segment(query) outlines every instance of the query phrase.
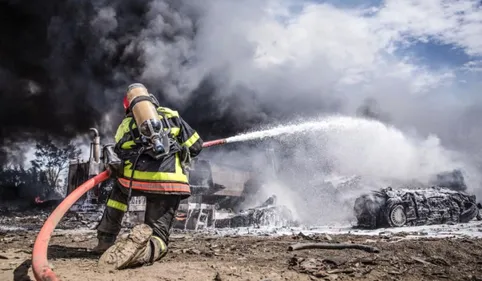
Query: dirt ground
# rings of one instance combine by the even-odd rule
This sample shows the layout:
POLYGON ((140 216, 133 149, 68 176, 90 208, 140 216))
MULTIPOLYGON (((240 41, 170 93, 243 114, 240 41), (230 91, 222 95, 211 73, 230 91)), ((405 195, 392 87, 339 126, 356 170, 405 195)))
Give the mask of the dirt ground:
MULTIPOLYGON (((415 240, 407 239, 406 234, 369 236, 355 235, 330 235, 322 234, 309 236, 302 234, 277 237, 261 236, 241 236, 221 237, 204 234, 182 233, 174 233, 170 244, 171 251, 165 259, 150 266, 118 271, 105 272, 97 266, 97 256, 87 252, 96 242, 93 230, 80 233, 55 233, 50 242, 48 257, 55 272, 63 281, 72 280, 141 280, 145 281, 158 280, 209 280, 222 281, 235 280, 271 281, 280 280, 482 280, 482 239, 468 238, 422 238, 415 240), (379 253, 372 253, 355 249, 332 250, 316 249, 289 251, 288 247, 295 243, 307 243, 309 242, 340 243, 356 243, 373 246, 379 249, 379 253)), ((0 234, 0 280, 34 280, 30 263, 31 253, 36 231, 0 234)))

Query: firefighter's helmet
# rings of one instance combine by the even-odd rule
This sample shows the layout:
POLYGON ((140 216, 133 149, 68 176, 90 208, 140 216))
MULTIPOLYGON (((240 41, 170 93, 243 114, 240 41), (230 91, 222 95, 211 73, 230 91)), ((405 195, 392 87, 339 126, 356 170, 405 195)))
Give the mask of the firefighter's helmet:
POLYGON ((128 112, 129 108, 129 102, 127 98, 127 96, 124 96, 123 100, 123 104, 125 112, 128 112))

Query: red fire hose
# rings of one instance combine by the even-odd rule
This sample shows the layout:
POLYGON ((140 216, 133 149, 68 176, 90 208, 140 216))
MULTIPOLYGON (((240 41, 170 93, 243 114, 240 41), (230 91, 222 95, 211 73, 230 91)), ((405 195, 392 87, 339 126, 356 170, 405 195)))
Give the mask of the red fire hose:
MULTIPOLYGON (((108 179, 111 173, 107 170, 90 179, 78 187, 63 200, 46 220, 37 237, 33 247, 32 256, 32 268, 36 281, 61 281, 52 270, 49 265, 47 256, 48 246, 51 236, 55 228, 65 214, 79 198, 83 196, 88 191, 100 183, 108 179)), ((208 147, 227 143, 225 139, 211 141, 203 143, 203 147, 208 147)))
POLYGON ((48 264, 47 255, 48 244, 53 231, 64 215, 77 200, 89 190, 109 178, 109 171, 107 170, 90 179, 78 187, 62 201, 47 219, 40 231, 34 245, 32 255, 32 267, 34 275, 37 281, 58 281, 60 280, 51 269, 48 264))
POLYGON ((204 147, 209 147, 223 144, 227 143, 227 140, 225 139, 217 139, 219 140, 207 141, 209 142, 204 142, 203 147, 206 148, 204 147))

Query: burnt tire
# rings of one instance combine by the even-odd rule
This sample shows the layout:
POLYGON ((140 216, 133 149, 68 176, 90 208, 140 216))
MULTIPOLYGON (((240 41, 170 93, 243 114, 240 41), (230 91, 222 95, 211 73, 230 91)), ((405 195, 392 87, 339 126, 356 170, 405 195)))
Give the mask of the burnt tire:
POLYGON ((465 211, 461 212, 460 217, 460 222, 462 223, 466 223, 477 217, 479 214, 479 209, 476 204, 471 204, 465 211))
POLYGON ((482 204, 480 203, 478 203, 477 206, 478 212, 476 218, 478 220, 482 220, 482 204))
POLYGON ((407 223, 407 216, 405 212, 405 209, 403 205, 398 203, 388 204, 385 214, 386 212, 386 220, 389 226, 392 227, 401 227, 406 225, 407 223))

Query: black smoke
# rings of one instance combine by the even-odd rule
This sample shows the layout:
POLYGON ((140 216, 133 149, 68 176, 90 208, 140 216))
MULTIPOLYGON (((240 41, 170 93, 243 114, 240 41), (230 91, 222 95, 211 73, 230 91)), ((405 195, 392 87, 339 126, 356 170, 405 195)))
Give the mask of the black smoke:
MULTIPOLYGON (((90 127, 97 126, 105 113, 111 111, 120 119, 122 112, 122 94, 128 84, 138 81, 143 65, 138 44, 142 43, 138 34, 146 27, 150 1, 28 1, 0 1, 0 33, 3 37, 0 41, 0 111, 2 123, 0 134, 0 144, 3 148, 1 162, 5 161, 5 145, 11 146, 17 141, 34 138, 47 134, 62 138, 72 138, 78 134, 87 132, 90 127)), ((160 33, 168 43, 176 34, 176 30, 169 30, 160 33)), ((166 102, 161 92, 155 93, 162 102, 166 102)), ((170 5, 176 1, 164 2, 170 5)), ((155 89, 163 89, 156 85, 155 89)))
MULTIPOLYGON (((134 69, 140 66, 131 55, 121 55, 128 42, 117 44, 115 48, 109 50, 99 47, 99 41, 108 32, 99 25, 95 31, 91 22, 95 20, 96 8, 91 3, 84 1, 1 1, 0 6, 1 33, 0 48, 0 110, 2 125, 0 136, 2 146, 8 141, 13 142, 41 136, 47 134, 62 138, 71 138, 80 132, 85 132, 99 121, 107 108, 113 103, 122 99, 114 94, 130 79, 134 77, 134 73, 121 69, 134 69)), ((129 10, 130 17, 142 18, 142 1, 138 1, 138 7, 129 10)), ((111 38, 120 40, 120 33, 113 33, 111 38)))

